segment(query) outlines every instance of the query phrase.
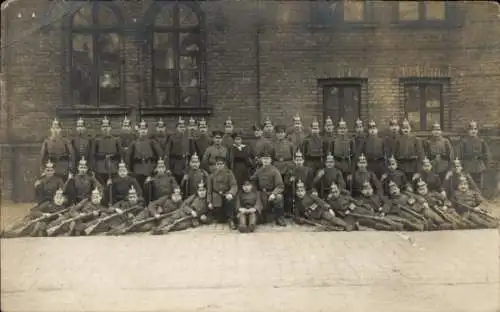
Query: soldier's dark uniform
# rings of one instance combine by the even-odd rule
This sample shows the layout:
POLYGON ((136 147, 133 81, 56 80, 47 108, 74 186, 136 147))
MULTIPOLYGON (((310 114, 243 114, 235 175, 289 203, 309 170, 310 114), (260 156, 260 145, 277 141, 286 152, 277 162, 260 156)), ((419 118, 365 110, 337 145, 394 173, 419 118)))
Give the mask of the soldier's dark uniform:
POLYGON ((407 191, 412 191, 412 186, 406 175, 403 171, 398 169, 398 165, 396 159, 392 155, 388 160, 388 165, 387 172, 383 174, 380 180, 383 186, 386 193, 388 193, 388 185, 390 181, 394 182, 401 189, 407 191))
POLYGON ((336 166, 343 172, 345 180, 348 175, 352 173, 353 170, 351 161, 355 155, 354 154, 354 144, 352 139, 348 136, 346 123, 342 120, 340 120, 338 128, 338 136, 335 138, 333 148, 333 155, 335 159, 336 166))
POLYGON ((405 220, 404 224, 406 230, 413 230, 422 231, 426 229, 428 225, 428 223, 423 216, 414 211, 412 207, 416 204, 416 200, 412 198, 405 194, 401 194, 399 187, 393 182, 389 182, 389 197, 391 205, 390 209, 387 213, 390 215, 395 215, 400 217, 405 220))
POLYGON ((441 126, 437 123, 433 123, 433 136, 424 143, 424 150, 427 157, 431 160, 433 169, 435 173, 439 174, 440 179, 443 179, 446 173, 450 170, 451 162, 454 158, 454 154, 453 149, 449 140, 441 135, 441 126))
POLYGON ((221 139, 223 135, 222 131, 213 131, 214 144, 208 147, 203 156, 201 163, 203 169, 210 173, 212 173, 215 169, 216 157, 222 157, 225 159, 227 164, 229 160, 229 151, 227 147, 223 144, 221 139))
POLYGON ((101 189, 102 191, 103 187, 99 181, 97 180, 91 171, 89 174, 86 160, 82 158, 79 163, 78 169, 78 174, 74 175, 71 175, 66 186, 65 192, 67 195, 69 204, 73 205, 78 203, 85 199, 90 197, 92 191, 96 188, 101 189))
POLYGON ((324 157, 326 154, 323 148, 323 140, 320 135, 320 130, 318 121, 314 120, 311 126, 311 134, 304 139, 303 144, 303 150, 305 161, 307 166, 312 169, 314 175, 315 173, 323 167, 324 157))
POLYGON ((304 139, 308 136, 308 132, 302 125, 302 120, 301 122, 300 117, 298 114, 293 117, 293 126, 288 129, 287 130, 287 134, 288 140, 290 140, 297 149, 302 149, 302 144, 304 143, 304 139))
POLYGON ((364 144, 365 146, 365 141, 367 137, 367 136, 364 130, 363 122, 358 118, 356 121, 355 132, 353 139, 353 145, 355 153, 355 156, 358 157, 361 153, 359 152, 364 144))
POLYGON ((152 175, 153 171, 158 160, 161 159, 163 153, 159 145, 151 138, 147 137, 147 124, 142 120, 139 127, 139 137, 131 143, 127 152, 127 165, 143 190, 143 194, 145 194, 144 183, 147 177, 152 175))
POLYGON ((114 204, 121 201, 125 200, 129 194, 131 188, 133 187, 138 196, 142 198, 142 190, 137 180, 133 177, 128 174, 128 172, 125 162, 120 162, 118 170, 118 175, 111 179, 111 181, 107 181, 106 192, 104 198, 105 198, 105 202, 114 204), (111 200, 109 199, 112 195, 111 200))
POLYGON ((130 120, 125 116, 122 122, 121 130, 118 136, 120 140, 121 148, 121 158, 125 158, 128 152, 128 150, 131 144, 137 137, 135 132, 133 131, 130 120))
POLYGON ((52 200, 56 192, 59 188, 63 189, 65 184, 61 177, 54 174, 54 167, 52 162, 48 161, 45 166, 45 170, 43 174, 35 183, 35 195, 36 201, 39 205, 40 203, 53 201, 52 200))
POLYGON ((51 136, 43 141, 41 151, 41 162, 42 166, 50 160, 54 164, 55 174, 65 179, 69 172, 73 169, 75 160, 73 147, 69 141, 60 135, 61 128, 58 120, 56 118, 52 124, 51 130, 52 132, 51 136))
POLYGON ((271 141, 274 141, 275 139, 275 133, 273 124, 268 115, 264 121, 263 128, 263 137, 271 141))
POLYGON ((328 116, 325 121, 325 131, 323 137, 323 149, 326 155, 327 154, 332 154, 333 156, 334 149, 333 151, 334 145, 335 136, 334 129, 334 125, 332 120, 330 116, 328 116))
POLYGON ((271 152, 273 148, 273 142, 268 138, 264 136, 262 130, 263 126, 255 125, 253 127, 255 138, 253 142, 251 143, 250 148, 251 152, 250 153, 252 158, 254 171, 259 168, 260 168, 261 164, 259 159, 259 155, 261 155, 265 150, 271 152))
POLYGON ((178 188, 179 186, 177 182, 171 172, 171 171, 166 169, 164 161, 161 159, 157 160, 156 174, 146 179, 144 189, 144 194, 146 202, 148 203, 153 200, 156 200, 164 196, 170 196, 175 188, 178 188))
POLYGON ((368 170, 374 172, 380 179, 386 168, 385 157, 385 153, 386 149, 385 147, 384 140, 378 136, 378 130, 374 121, 370 121, 369 125, 368 134, 362 141, 362 143, 356 153, 357 156, 363 154, 366 156, 368 163, 368 170))
POLYGON ((190 147, 190 142, 187 134, 185 130, 185 124, 183 119, 179 118, 177 125, 177 132, 171 135, 169 140, 167 144, 165 155, 165 161, 179 184, 182 178, 187 167, 187 163, 189 159, 190 147))
POLYGON ((83 119, 79 118, 76 124, 76 129, 77 133, 70 141, 74 151, 74 159, 75 163, 74 166, 74 172, 76 172, 78 165, 78 161, 83 158, 89 161, 91 158, 93 139, 90 134, 86 132, 85 124, 83 119))
POLYGON ((358 167, 352 175, 348 176, 347 183, 351 185, 347 186, 351 189, 351 192, 354 197, 358 196, 361 192, 362 187, 365 181, 369 181, 376 192, 381 195, 383 194, 383 188, 381 183, 374 173, 367 170, 367 166, 366 157, 363 155, 361 155, 358 160, 358 167))
POLYGON ((304 184, 307 191, 311 191, 313 188, 313 180, 314 176, 311 168, 304 166, 304 162, 303 155, 299 150, 295 154, 294 163, 292 167, 288 168, 283 176, 284 186, 285 184, 284 195, 285 213, 290 214, 294 213, 294 209, 292 199, 295 193, 295 184, 300 180, 304 184))
POLYGON ((344 179, 343 174, 339 169, 335 167, 335 163, 334 158, 331 154, 326 155, 325 168, 319 170, 313 180, 313 185, 316 190, 319 190, 319 194, 322 199, 329 192, 332 182, 339 186, 342 191, 346 190, 346 184, 344 179))
POLYGON ((263 220, 268 221, 272 215, 279 226, 286 226, 286 223, 284 219, 284 208, 283 195, 284 185, 282 177, 278 169, 274 166, 270 164, 271 158, 271 154, 265 153, 260 156, 263 162, 263 166, 255 172, 251 179, 255 184, 256 188, 260 193, 262 203, 264 208, 263 213, 263 220))
POLYGON ((254 189, 250 181, 245 181, 241 191, 238 192, 237 197, 236 204, 236 208, 238 224, 238 230, 243 233, 244 232, 253 232, 257 225, 257 221, 262 212, 263 208, 259 193, 254 189))
POLYGON ((444 190, 443 185, 439 176, 439 175, 432 171, 432 165, 429 159, 426 156, 422 162, 422 165, 419 171, 412 176, 412 181, 416 181, 418 179, 422 179, 426 184, 430 192, 440 192, 440 193, 444 190))
POLYGON ((191 156, 190 167, 187 171, 182 180, 180 185, 183 192, 186 196, 190 196, 196 193, 198 186, 201 182, 205 183, 208 179, 209 174, 204 170, 200 168, 200 161, 198 156, 199 155, 195 154, 191 156))
POLYGON ((397 120, 393 119, 389 122, 390 133, 385 137, 384 138, 384 154, 386 158, 388 158, 396 153, 396 144, 400 136, 400 128, 398 124, 397 120))
POLYGON ((197 138, 199 134, 198 127, 198 125, 196 121, 193 117, 191 117, 188 122, 187 129, 188 137, 190 141, 195 141, 197 138))
POLYGON ((242 143, 242 137, 241 132, 237 131, 233 135, 234 144, 229 151, 229 167, 233 172, 235 176, 237 183, 238 187, 242 186, 244 181, 248 180, 250 176, 250 170, 252 166, 252 163, 249 146, 242 143))
POLYGON ((445 191, 448 197, 449 198, 453 197, 454 192, 458 187, 460 181, 460 177, 462 176, 466 177, 469 182, 470 188, 475 191, 480 192, 478 187, 472 177, 468 172, 464 172, 462 165, 459 159, 454 159, 452 166, 452 170, 447 173, 443 181, 442 187, 445 191))
POLYGON ((232 229, 234 225, 236 195, 238 188, 236 179, 232 171, 225 166, 226 157, 216 156, 216 162, 220 163, 220 162, 224 163, 224 167, 215 169, 210 175, 208 179, 207 186, 208 191, 207 196, 208 202, 213 206, 212 217, 219 222, 228 222, 232 229), (232 198, 226 198, 229 194, 232 198))
POLYGON ((111 135, 111 128, 108 119, 105 117, 102 121, 101 127, 103 134, 96 138, 94 142, 92 154, 92 166, 95 170, 96 176, 102 184, 105 184, 108 179, 116 174, 118 163, 122 156, 121 143, 119 138, 111 135))
POLYGON ((154 134, 152 134, 152 138, 157 144, 161 149, 161 155, 162 159, 165 155, 165 152, 166 148, 169 138, 166 127, 163 120, 160 118, 157 122, 156 126, 156 130, 154 134))
POLYGON ((402 133, 396 142, 396 148, 394 154, 399 164, 400 169, 406 173, 408 179, 411 179, 416 172, 417 172, 419 167, 419 163, 423 160, 424 156, 422 145, 420 139, 410 133, 411 129, 409 122, 406 120, 404 120, 402 126, 402 133))
POLYGON ((463 161, 464 170, 469 173, 474 180, 477 186, 482 190, 483 186, 483 174, 491 160, 491 154, 487 143, 477 135, 478 131, 478 127, 475 121, 470 122, 468 127, 469 131, 469 135, 465 137, 461 140, 459 148, 461 157, 463 161))
POLYGON ((196 153, 199 157, 203 157, 204 154, 208 147, 213 144, 211 136, 208 133, 208 129, 207 124, 204 118, 203 118, 199 121, 198 130, 198 135, 195 140, 192 141, 192 154, 196 153))
POLYGON ((273 162, 274 166, 278 169, 283 177, 288 170, 293 166, 293 156, 295 152, 296 147, 285 137, 285 127, 277 125, 275 129, 276 134, 277 138, 273 143, 272 152, 273 150, 273 162))
POLYGON ((234 142, 232 136, 232 135, 234 131, 234 125, 230 117, 228 117, 228 118, 224 123, 224 130, 222 138, 222 145, 228 149, 232 146, 234 142))

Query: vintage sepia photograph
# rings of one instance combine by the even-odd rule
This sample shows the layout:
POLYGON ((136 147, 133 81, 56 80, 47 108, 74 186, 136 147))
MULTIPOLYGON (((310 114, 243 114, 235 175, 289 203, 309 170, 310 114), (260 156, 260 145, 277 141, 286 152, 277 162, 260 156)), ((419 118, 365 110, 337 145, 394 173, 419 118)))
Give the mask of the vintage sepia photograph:
POLYGON ((6 0, 1 2, 0 138, 0 312, 184 312, 191 311, 220 312, 500 312, 500 5, 497 1, 281 0, 6 0))

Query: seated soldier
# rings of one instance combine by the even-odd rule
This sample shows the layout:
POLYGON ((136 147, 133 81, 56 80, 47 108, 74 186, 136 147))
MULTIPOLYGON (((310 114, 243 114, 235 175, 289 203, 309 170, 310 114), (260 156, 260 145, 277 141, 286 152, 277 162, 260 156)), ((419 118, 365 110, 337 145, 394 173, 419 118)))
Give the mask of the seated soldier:
POLYGON ((35 193, 36 201, 39 205, 45 202, 51 202, 53 199, 56 191, 60 188, 64 189, 64 183, 62 179, 57 175, 55 175, 55 171, 53 163, 49 160, 46 164, 44 171, 39 179, 35 181, 35 193))
POLYGON ((253 186, 249 180, 248 180, 243 183, 242 189, 237 195, 237 200, 236 204, 237 210, 238 230, 242 233, 250 232, 254 232, 257 224, 258 217, 261 213, 263 208, 261 202, 259 193, 253 188, 253 186))
POLYGON ((142 189, 138 182, 135 178, 130 175, 126 165, 122 160, 118 166, 118 176, 108 180, 107 183, 107 190, 105 196, 105 202, 110 203, 110 205, 126 200, 129 194, 129 190, 133 187, 138 193, 137 195, 142 198, 142 189))
POLYGON ((216 156, 216 167, 210 175, 207 182, 208 190, 207 198, 209 207, 211 211, 210 216, 218 222, 223 223, 227 221, 231 229, 237 229, 234 222, 235 214, 234 216, 235 208, 235 199, 238 188, 236 179, 232 171, 228 168, 226 166, 225 158, 221 156, 216 156))
POLYGON ((291 209, 286 209, 285 214, 289 215, 293 214, 291 210, 292 206, 291 200, 294 195, 294 186, 297 180, 301 180, 305 185, 307 191, 311 191, 313 186, 313 172, 311 168, 304 166, 304 160, 303 155, 300 150, 295 153, 294 164, 286 170, 285 174, 283 175, 284 179, 285 188, 284 193, 284 204, 287 208, 289 207, 291 209))
POLYGON ((204 183, 202 181, 198 186, 197 193, 190 196, 182 203, 181 207, 160 222, 160 225, 151 231, 151 234, 156 235, 166 234, 171 231, 178 231, 193 227, 197 227, 200 223, 207 224, 211 221, 207 216, 208 209, 207 194, 207 190, 204 183))
POLYGON ((466 177, 469 182, 469 187, 480 194, 479 189, 469 173, 464 172, 462 164, 460 160, 457 157, 453 162, 451 170, 447 172, 443 181, 442 187, 446 193, 448 198, 451 198, 455 195, 453 194, 458 187, 460 181, 460 177, 462 176, 466 177))
POLYGON ((129 225, 136 214, 137 214, 144 209, 144 201, 138 194, 134 186, 131 186, 128 192, 128 196, 124 199, 116 203, 99 218, 90 222, 84 231, 86 235, 109 233, 114 234, 121 228, 125 226, 124 224, 129 225))
POLYGON ((382 195, 383 193, 382 185, 376 175, 372 172, 367 170, 367 161, 365 156, 362 153, 358 160, 357 167, 353 174, 347 177, 347 182, 350 183, 350 188, 353 196, 355 197, 360 195, 362 186, 365 181, 369 181, 374 188, 376 192, 382 195))
POLYGON ((392 181, 388 183, 389 192, 390 206, 389 214, 396 215, 407 221, 404 224, 406 230, 413 230, 422 231, 426 229, 428 225, 428 221, 421 215, 412 209, 416 202, 415 198, 409 196, 405 194, 401 193, 400 189, 397 184, 392 181))
POLYGON ((262 167, 257 170, 252 176, 250 180, 254 182, 257 190, 260 192, 261 199, 263 206, 263 217, 260 221, 267 222, 273 217, 277 225, 282 226, 286 226, 286 222, 284 219, 284 205, 283 196, 284 184, 280 173, 277 168, 271 164, 271 155, 266 152, 260 156, 262 167))
POLYGON ((155 171, 156 174, 152 177, 147 177, 145 181, 146 202, 154 201, 164 196, 170 196, 173 192, 174 189, 179 187, 175 178, 170 170, 167 170, 165 163, 163 159, 159 159, 156 166, 155 171))
POLYGON ((342 171, 335 167, 335 160, 332 154, 329 153, 326 157, 325 168, 319 170, 316 176, 313 180, 313 184, 316 190, 320 190, 319 191, 320 198, 324 198, 328 193, 332 184, 335 183, 339 187, 341 191, 346 191, 346 184, 344 180, 342 171))
POLYGON ((180 184, 181 188, 186 196, 188 197, 192 195, 197 193, 197 188, 199 184, 203 181, 207 181, 209 174, 204 170, 200 168, 200 161, 198 156, 196 153, 192 155, 189 166, 190 167, 183 177, 180 184))
POLYGON ((412 181, 418 181, 416 180, 421 179, 426 183, 428 188, 430 192, 438 192, 442 194, 442 195, 446 197, 446 193, 442 186, 441 180, 438 174, 432 171, 432 163, 426 156, 422 162, 421 169, 416 173, 412 176, 412 181))
POLYGON ((70 205, 75 205, 90 197, 93 189, 98 188, 102 190, 103 186, 99 183, 95 176, 93 172, 89 172, 86 160, 82 157, 78 165, 78 173, 74 176, 69 172, 67 186, 65 192, 68 196, 68 201, 70 205))
POLYGON ((499 220, 489 214, 487 209, 488 204, 478 191, 472 190, 470 187, 470 181, 465 175, 460 176, 458 185, 451 200, 457 211, 462 217, 475 223, 477 228, 497 228, 499 224, 499 220))
POLYGON ((389 183, 387 182, 392 181, 397 184, 400 189, 406 191, 412 191, 411 185, 407 179, 406 175, 403 171, 398 169, 398 165, 397 161, 393 155, 388 160, 388 165, 387 172, 382 175, 380 181, 384 184, 389 183))
POLYGON ((26 236, 37 237, 46 236, 46 232, 47 224, 57 219, 62 214, 66 213, 68 211, 67 204, 67 200, 61 187, 55 193, 51 201, 50 202, 46 201, 31 208, 28 214, 21 220, 15 223, 4 231, 1 236, 6 238, 21 237, 26 236))
POLYGON ((333 230, 343 231, 344 230, 348 231, 353 230, 342 219, 338 218, 332 208, 328 203, 316 196, 311 194, 307 194, 304 183, 299 180, 296 186, 296 200, 295 202, 297 214, 296 219, 302 224, 302 215, 308 220, 320 223, 317 225, 324 225, 333 230))

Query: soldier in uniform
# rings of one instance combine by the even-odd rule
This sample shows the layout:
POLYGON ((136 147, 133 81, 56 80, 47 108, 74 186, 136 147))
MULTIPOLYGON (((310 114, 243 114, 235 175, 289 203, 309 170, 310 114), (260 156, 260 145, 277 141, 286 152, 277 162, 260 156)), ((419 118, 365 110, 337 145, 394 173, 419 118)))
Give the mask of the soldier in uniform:
POLYGON ((50 202, 53 198, 56 192, 59 188, 64 189, 65 187, 64 182, 60 176, 55 175, 54 164, 49 160, 46 164, 43 172, 40 178, 35 181, 35 196, 37 204, 39 205, 45 202, 50 202))
POLYGON ((120 160, 122 151, 121 150, 121 143, 119 138, 111 135, 111 127, 108 119, 105 116, 101 125, 102 136, 96 138, 94 142, 92 154, 92 161, 96 176, 101 183, 101 184, 105 184, 107 180, 115 175, 117 171, 117 165, 120 160))
POLYGON ((406 173, 408 179, 410 180, 413 176, 418 170, 419 164, 422 160, 424 156, 422 145, 420 139, 411 133, 411 127, 409 122, 405 119, 402 124, 402 135, 399 136, 396 142, 396 146, 394 154, 399 164, 400 169, 406 173))
POLYGON ((323 167, 325 151, 323 147, 323 141, 320 135, 320 129, 318 121, 314 120, 311 126, 311 134, 304 139, 303 144, 303 150, 305 158, 306 164, 309 168, 311 168, 314 174, 323 167))
POLYGON ((489 147, 485 140, 478 136, 478 126, 475 121, 471 121, 468 126, 468 135, 462 139, 459 146, 460 156, 462 158, 464 170, 470 174, 481 191, 483 188, 483 174, 491 160, 491 156, 489 147))
POLYGON ((131 121, 125 115, 121 125, 121 130, 119 135, 121 146, 121 154, 122 158, 126 156, 128 152, 128 149, 131 144, 136 138, 136 134, 133 130, 132 126, 131 125, 131 121))
POLYGON ((397 161, 394 156, 391 156, 388 161, 388 168, 387 172, 383 174, 380 180, 382 184, 386 186, 385 188, 388 192, 387 184, 391 181, 397 184, 400 189, 407 191, 413 191, 411 184, 407 178, 406 173, 398 169, 398 165, 397 161))
POLYGON ((375 122, 373 120, 369 122, 368 135, 363 139, 359 149, 357 150, 356 155, 360 155, 362 154, 366 155, 368 162, 368 170, 374 172, 380 179, 385 170, 386 164, 385 162, 386 160, 384 153, 386 149, 384 145, 384 140, 378 136, 378 130, 375 122))
POLYGON ((294 166, 288 168, 283 176, 283 180, 285 185, 284 195, 285 213, 288 214, 294 214, 294 208, 292 200, 295 195, 295 190, 294 188, 298 180, 301 180, 305 186, 307 191, 311 191, 313 188, 313 180, 314 176, 311 168, 304 166, 304 160, 303 155, 300 151, 296 151, 294 159, 294 166))
POLYGON ((210 175, 207 182, 208 190, 207 198, 212 214, 213 219, 221 223, 223 223, 227 221, 231 229, 236 229, 234 220, 235 216, 235 199, 238 188, 236 179, 232 171, 226 167, 226 158, 222 156, 216 156, 216 168, 210 175))
POLYGON ((441 127, 439 123, 434 123, 432 127, 432 137, 424 142, 424 150, 427 157, 432 161, 432 165, 434 172, 438 174, 441 180, 446 174, 450 170, 451 162, 454 158, 453 151, 450 141, 442 136, 441 127))
POLYGON ((462 217, 476 224, 476 228, 497 228, 499 225, 499 220, 489 214, 486 200, 482 197, 480 193, 471 189, 469 180, 466 176, 462 175, 459 178, 459 183, 453 195, 452 200, 455 208, 462 217))
POLYGON ((286 139, 285 126, 276 125, 276 140, 274 141, 272 149, 274 153, 273 158, 274 162, 274 166, 278 169, 283 177, 289 168, 293 166, 293 156, 296 148, 293 143, 286 139))
POLYGON ((103 196, 102 195, 102 189, 97 187, 93 189, 90 197, 90 201, 83 201, 79 203, 76 207, 72 210, 79 213, 70 224, 67 234, 69 236, 78 236, 85 235, 84 229, 89 226, 90 222, 94 221, 100 217, 110 213, 110 208, 105 207, 102 203, 103 196))
POLYGON ((146 203, 153 201, 165 196, 170 196, 175 188, 178 188, 179 186, 175 178, 170 170, 167 170, 165 163, 163 159, 159 159, 156 166, 154 175, 147 178, 145 182, 144 193, 146 203))
POLYGON ((442 194, 442 195, 446 197, 446 192, 444 191, 442 183, 439 175, 432 171, 432 164, 430 160, 426 157, 424 157, 421 168, 412 178, 413 183, 419 179, 422 179, 426 184, 428 188, 431 192, 438 192, 442 194))
POLYGON ((54 119, 51 128, 51 135, 43 141, 41 151, 41 160, 42 166, 50 160, 54 164, 55 174, 64 179, 66 178, 68 174, 74 166, 74 151, 70 142, 61 135, 61 128, 58 120, 54 119))
POLYGON ((268 151, 272 151, 273 147, 273 144, 271 140, 263 135, 263 130, 264 126, 256 125, 253 126, 254 134, 255 138, 251 145, 251 155, 253 162, 253 167, 254 171, 261 167, 261 163, 259 157, 264 151, 264 150, 268 151))
POLYGON ((192 117, 191 116, 188 122, 187 131, 189 140, 194 141, 197 139, 198 135, 198 125, 196 121, 196 120, 192 117))
POLYGON ((458 187, 460 180, 460 176, 465 176, 468 180, 470 185, 474 191, 480 192, 478 187, 472 177, 469 173, 464 171, 462 164, 458 158, 453 161, 452 170, 448 171, 443 181, 442 189, 446 192, 448 198, 452 198, 453 194, 458 187))
POLYGON ((205 183, 208 179, 209 174, 204 170, 200 168, 200 159, 197 154, 193 154, 189 163, 189 168, 186 173, 182 179, 180 186, 186 196, 190 196, 196 193, 198 186, 201 182, 205 183))
POLYGON ((262 167, 254 173, 250 180, 254 182, 257 190, 260 192, 261 200, 264 208, 263 213, 263 221, 268 221, 272 215, 277 225, 282 226, 286 226, 286 223, 284 219, 284 208, 283 195, 284 185, 282 177, 278 169, 271 164, 271 155, 265 151, 261 156, 262 167))
POLYGON ((388 185, 389 189, 389 196, 391 207, 388 213, 399 216, 405 220, 405 229, 409 230, 413 230, 422 231, 428 228, 428 222, 425 217, 421 215, 411 208, 416 204, 416 199, 405 194, 401 193, 400 189, 394 181, 390 181, 388 185))
POLYGON ((202 159, 201 164, 202 162, 202 168, 206 170, 207 172, 212 173, 216 168, 216 157, 220 156, 226 159, 226 164, 229 159, 229 151, 227 147, 223 143, 223 132, 216 130, 212 132, 213 140, 213 145, 209 146, 205 152, 202 159))
POLYGON ((272 122, 268 115, 264 121, 263 130, 263 134, 264 138, 266 138, 271 141, 274 141, 275 137, 274 127, 272 122))
POLYGON ((384 154, 386 158, 390 157, 391 155, 395 155, 396 151, 396 144, 399 139, 400 135, 400 128, 397 120, 393 118, 389 123, 389 126, 390 132, 384 139, 384 154))
POLYGON ((165 151, 169 138, 165 124, 162 118, 160 118, 157 122, 155 132, 152 136, 153 139, 161 149, 162 152, 161 157, 163 158, 165 155, 165 151))
POLYGON ((333 155, 329 154, 326 157, 325 168, 319 170, 314 178, 312 182, 314 188, 319 191, 320 198, 324 198, 324 197, 329 191, 333 182, 340 188, 342 192, 347 192, 346 188, 346 184, 343 177, 343 173, 339 169, 335 167, 335 161, 333 155))
POLYGON ((351 160, 354 156, 354 144, 352 140, 348 135, 348 131, 346 122, 342 119, 341 119, 338 126, 338 136, 335 138, 333 146, 333 154, 337 167, 343 172, 345 180, 348 175, 352 173, 353 169, 351 166, 351 160))
POLYGON ((126 165, 122 160, 118 166, 118 175, 108 180, 106 185, 107 190, 105 196, 105 202, 112 204, 125 200, 129 194, 131 187, 133 187, 138 196, 142 198, 142 190, 139 183, 135 178, 130 175, 126 165))
POLYGON ((323 149, 326 154, 332 154, 333 156, 334 149, 333 151, 333 146, 335 138, 335 132, 334 134, 335 127, 333 122, 330 116, 327 116, 325 123, 324 129, 325 131, 323 137, 323 149))
POLYGON ((288 139, 293 143, 296 148, 300 149, 302 148, 302 144, 307 135, 308 134, 306 130, 303 126, 303 125, 300 117, 298 113, 293 119, 293 125, 289 130, 288 128, 287 135, 288 139))
POLYGON ((151 231, 151 234, 156 235, 166 234, 171 231, 178 231, 193 227, 197 227, 200 223, 205 224, 209 223, 210 219, 206 216, 209 211, 207 197, 207 190, 204 183, 202 182, 198 185, 196 194, 189 196, 182 204, 180 209, 176 210, 170 215, 161 221, 159 226, 151 231))
POLYGON ((192 154, 196 153, 202 158, 205 153, 205 152, 209 146, 213 143, 211 138, 208 132, 208 127, 205 119, 203 118, 199 121, 198 130, 198 134, 195 140, 192 141, 192 154))
POLYGON ((91 154, 93 141, 90 135, 87 133, 84 121, 82 118, 79 118, 76 123, 76 134, 71 140, 71 144, 73 148, 74 152, 74 158, 75 162, 74 167, 74 171, 75 173, 78 169, 79 164, 76 162, 82 158, 87 159, 91 159, 91 154))
POLYGON ((299 180, 297 183, 295 195, 297 199, 295 202, 297 215, 301 217, 303 216, 307 219, 331 226, 340 231, 345 230, 349 231, 354 228, 348 226, 343 220, 337 217, 330 204, 316 196, 312 194, 307 193, 305 185, 299 180))
POLYGON ((364 145, 367 135, 366 135, 362 120, 358 118, 356 121, 354 138, 353 139, 354 150, 357 154, 355 155, 359 155, 358 151, 360 151, 361 147, 364 145))
POLYGON ((375 174, 367 169, 367 163, 366 158, 363 154, 358 158, 357 169, 352 174, 348 176, 347 181, 349 185, 349 189, 351 190, 352 196, 356 197, 361 193, 361 189, 365 181, 369 181, 372 185, 377 193, 381 195, 383 194, 383 190, 382 185, 378 178, 377 178, 375 174))
POLYGON ((224 122, 224 130, 222 140, 222 145, 228 149, 232 146, 234 142, 233 143, 232 135, 234 131, 234 125, 231 119, 231 117, 227 117, 229 118, 224 122))
POLYGON ((250 175, 250 169, 252 166, 250 151, 249 147, 243 143, 242 139, 242 135, 240 131, 236 131, 233 135, 233 139, 234 143, 229 152, 229 167, 233 172, 236 178, 238 187, 242 186, 244 181, 249 179, 250 175))
POLYGON ((77 174, 74 177, 71 173, 69 176, 68 182, 66 186, 65 193, 68 197, 69 204, 74 205, 79 203, 83 200, 90 197, 92 190, 96 188, 103 189, 103 187, 100 182, 96 179, 94 174, 88 171, 87 161, 83 157, 79 162, 77 174))
MULTIPOLYGON (((143 119, 140 123, 138 131, 140 136, 130 144, 127 154, 127 163, 133 174, 140 186, 144 187, 144 183, 147 177, 152 175, 156 162, 161 158, 163 153, 160 147, 155 140, 147 136, 148 132, 147 125, 143 119)), ((143 189, 143 194, 146 194, 144 188, 143 189)))
POLYGON ((183 119, 179 118, 177 125, 177 132, 171 135, 166 147, 165 154, 165 161, 175 177, 179 185, 182 178, 187 167, 187 163, 189 159, 190 147, 190 142, 188 136, 186 132, 185 123, 183 119))
POLYGON ((262 212, 263 208, 259 193, 254 189, 252 183, 247 179, 243 184, 241 191, 238 192, 236 200, 237 215, 238 225, 238 230, 242 233, 250 232, 254 232, 256 228, 258 219, 262 212))

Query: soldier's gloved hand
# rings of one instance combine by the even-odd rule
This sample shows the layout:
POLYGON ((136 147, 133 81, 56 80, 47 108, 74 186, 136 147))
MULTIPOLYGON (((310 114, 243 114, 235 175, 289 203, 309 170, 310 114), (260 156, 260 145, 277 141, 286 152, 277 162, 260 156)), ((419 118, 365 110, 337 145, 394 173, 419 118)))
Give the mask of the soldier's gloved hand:
POLYGON ((443 211, 445 211, 449 208, 445 205, 444 205, 441 207, 443 211))
POLYGON ((380 212, 384 211, 383 210, 383 207, 379 207, 378 210, 380 212))
POLYGON ((35 187, 39 186, 41 182, 40 180, 36 180, 34 184, 35 187))
POLYGON ((115 211, 119 214, 123 214, 123 210, 119 208, 115 208, 115 211))
POLYGON ((411 205, 415 203, 415 199, 413 198, 409 198, 408 203, 409 204, 411 205))
POLYGON ((450 178, 451 178, 452 174, 453 174, 452 171, 448 171, 446 174, 444 179, 447 180, 450 178))
POLYGON ((111 185, 112 184, 112 180, 110 179, 107 180, 107 185, 111 185))
POLYGON ((273 193, 269 196, 269 200, 272 201, 276 199, 276 195, 273 193))
POLYGON ((479 206, 478 207, 474 207, 473 210, 476 211, 480 211, 481 210, 479 206))
POLYGON ((207 220, 207 216, 206 215, 202 215, 201 214, 200 219, 202 222, 206 222, 207 220))
POLYGON ((386 179, 388 176, 388 175, 384 173, 381 177, 381 181, 386 179))
POLYGON ((193 217, 197 217, 197 215, 196 211, 192 210, 191 213, 191 214, 193 217))
POLYGON ((160 218, 160 214, 159 213, 155 213, 154 216, 154 218, 158 218, 156 219, 160 218))
POLYGON ((315 210, 318 206, 317 204, 313 203, 310 207, 311 210, 315 210))
POLYGON ((72 179, 74 177, 73 174, 74 173, 69 172, 68 175, 68 179, 72 179))
POLYGON ((380 217, 385 217, 385 213, 383 212, 381 212, 380 215, 380 217))
POLYGON ((172 173, 170 169, 167 169, 166 172, 167 175, 171 175, 172 173))
POLYGON ((444 190, 439 193, 445 198, 447 197, 447 195, 446 190, 445 192, 444 190))
POLYGON ((92 214, 94 216, 99 216, 99 211, 93 211, 92 214))
POLYGON ((148 183, 152 181, 152 177, 148 176, 145 181, 145 183, 148 183))
POLYGON ((228 192, 225 196, 226 199, 228 200, 232 200, 233 199, 233 195, 229 193, 228 192))
POLYGON ((42 213, 42 216, 44 217, 48 217, 52 214, 48 213, 42 213))
POLYGON ((318 177, 323 177, 325 174, 325 170, 324 169, 320 169, 317 174, 318 177))
POLYGON ((407 189, 408 192, 413 192, 413 188, 410 186, 408 186, 407 189))
POLYGON ((429 208, 429 204, 426 202, 424 202, 423 205, 424 208, 428 209, 429 208))

